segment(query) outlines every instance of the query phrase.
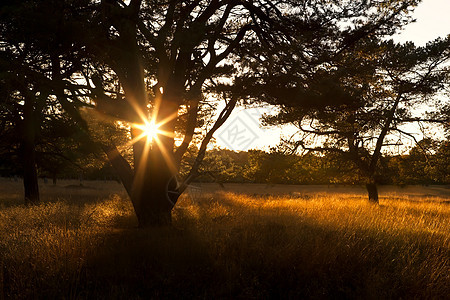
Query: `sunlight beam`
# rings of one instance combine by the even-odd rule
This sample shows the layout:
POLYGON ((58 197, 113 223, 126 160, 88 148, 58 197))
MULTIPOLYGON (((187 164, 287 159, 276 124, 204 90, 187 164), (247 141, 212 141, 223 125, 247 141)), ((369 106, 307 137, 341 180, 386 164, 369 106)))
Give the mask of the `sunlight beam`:
POLYGON ((143 124, 134 124, 134 127, 142 131, 142 134, 137 137, 144 138, 142 137, 146 136, 148 141, 149 140, 157 139, 158 135, 164 133, 163 131, 159 130, 159 128, 162 124, 161 123, 157 124, 156 124, 154 120, 149 121, 145 120, 143 124))

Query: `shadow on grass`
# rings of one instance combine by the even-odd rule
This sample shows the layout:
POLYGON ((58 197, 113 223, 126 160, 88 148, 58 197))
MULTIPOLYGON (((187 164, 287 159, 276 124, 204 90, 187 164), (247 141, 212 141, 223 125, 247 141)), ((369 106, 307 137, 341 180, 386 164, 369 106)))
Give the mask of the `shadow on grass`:
POLYGON ((214 259, 203 241, 190 232, 183 231, 173 228, 145 229, 126 229, 109 235, 100 246, 87 257, 85 272, 85 280, 87 284, 79 295, 97 298, 166 298, 181 297, 185 298, 200 297, 216 294, 214 289, 218 287, 223 279, 214 264, 214 259))
MULTIPOLYGON (((302 298, 335 299, 361 298, 366 299, 405 298, 444 298, 450 291, 447 283, 449 267, 447 245, 432 245, 423 240, 423 236, 405 232, 404 236, 369 228, 337 228, 293 212, 265 211, 239 204, 222 196, 219 202, 209 198, 199 202, 199 206, 187 206, 174 212, 174 227, 139 230, 135 228, 136 221, 129 206, 122 208, 115 202, 106 200, 92 207, 93 213, 88 214, 90 222, 73 222, 73 228, 65 229, 55 242, 64 237, 72 241, 65 246, 57 246, 65 252, 51 252, 52 247, 21 248, 28 250, 13 260, 0 260, 4 270, 0 274, 2 294, 8 298, 68 298, 111 299, 184 298, 302 298), (95 219, 108 219, 109 213, 114 213, 108 222, 97 224, 95 219), (79 230, 79 236, 70 236, 72 230, 79 230), (48 256, 57 255, 49 258, 43 253, 50 249, 48 256), (60 265, 51 270, 51 263, 60 265)), ((30 231, 33 241, 51 233, 51 226, 41 232, 30 231)), ((72 217, 82 220, 87 215, 82 212, 72 217)), ((61 220, 55 226, 66 226, 61 220)))
POLYGON ((356 232, 349 238, 339 231, 315 224, 303 224, 296 227, 298 234, 293 236, 290 228, 278 222, 261 220, 242 228, 236 227, 227 232, 215 231, 213 235, 199 236, 198 232, 182 231, 172 228, 149 230, 126 230, 110 235, 87 259, 78 296, 92 298, 282 298, 318 298, 337 299, 360 298, 368 299, 440 297, 446 295, 445 286, 423 274, 424 263, 429 268, 437 267, 428 261, 427 249, 419 246, 414 252, 414 258, 402 253, 408 246, 389 238, 385 243, 397 243, 392 247, 387 247, 378 239, 367 237, 367 232, 356 232), (224 234, 220 237, 212 237, 216 234, 224 234))

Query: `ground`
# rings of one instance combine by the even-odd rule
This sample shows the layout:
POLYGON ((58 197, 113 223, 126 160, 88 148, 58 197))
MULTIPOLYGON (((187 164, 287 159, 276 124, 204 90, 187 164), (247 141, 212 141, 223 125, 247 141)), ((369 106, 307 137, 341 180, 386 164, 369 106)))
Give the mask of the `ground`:
POLYGON ((23 206, 21 181, 0 178, 0 298, 87 298, 92 299, 205 298, 373 298, 446 298, 450 293, 450 188, 445 186, 411 186, 401 187, 385 186, 380 188, 380 207, 367 203, 364 188, 345 186, 302 186, 225 184, 225 189, 215 184, 194 184, 182 197, 173 213, 173 228, 138 229, 131 205, 121 185, 115 182, 93 182, 61 181, 55 186, 41 182, 43 204, 36 207, 23 206))

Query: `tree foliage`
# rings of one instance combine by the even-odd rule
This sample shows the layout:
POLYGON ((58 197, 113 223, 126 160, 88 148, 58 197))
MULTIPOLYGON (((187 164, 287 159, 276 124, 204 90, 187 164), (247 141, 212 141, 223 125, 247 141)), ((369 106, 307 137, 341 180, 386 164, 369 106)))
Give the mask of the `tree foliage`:
MULTIPOLYGON (((309 108, 302 105, 286 104, 278 115, 266 117, 266 121, 273 124, 282 124, 291 123, 297 126, 301 134, 285 142, 295 152, 299 147, 311 151, 323 151, 340 153, 355 165, 355 169, 366 179, 368 186, 374 186, 380 173, 380 160, 385 146, 400 146, 405 138, 417 141, 415 136, 405 129, 404 125, 413 122, 446 123, 446 118, 430 118, 426 112, 421 115, 417 113, 423 106, 436 107, 436 96, 449 87, 449 70, 446 65, 450 58, 450 38, 431 42, 423 47, 417 47, 412 43, 396 44, 391 41, 383 41, 376 39, 366 39, 359 42, 352 53, 343 54, 326 70, 319 72, 318 85, 307 91, 313 93, 320 104, 337 99, 338 105, 309 108)), ((377 201, 376 189, 372 198, 377 201)), ((296 91, 292 90, 293 98, 297 96, 296 91)))

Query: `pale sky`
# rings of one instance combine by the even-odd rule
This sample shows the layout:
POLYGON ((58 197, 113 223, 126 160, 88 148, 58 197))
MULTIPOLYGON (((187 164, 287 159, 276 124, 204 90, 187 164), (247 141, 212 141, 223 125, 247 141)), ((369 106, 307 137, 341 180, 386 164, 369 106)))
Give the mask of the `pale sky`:
MULTIPOLYGON (((288 126, 281 128, 268 129, 261 128, 259 119, 261 114, 268 111, 263 109, 245 109, 238 106, 227 121, 215 134, 216 141, 215 145, 221 147, 239 151, 243 151, 251 149, 258 149, 269 150, 269 148, 278 144, 281 136, 287 137, 294 133, 293 127, 288 126)), ((444 37, 450 34, 450 0, 423 0, 417 7, 412 15, 416 20, 416 22, 409 24, 398 34, 392 37, 397 42, 413 41, 418 46, 423 46, 429 41, 433 40, 439 37, 444 37)))
POLYGON ((393 38, 398 42, 413 41, 418 46, 424 46, 428 41, 433 40, 439 37, 446 37, 450 32, 450 0, 425 0, 418 5, 413 14, 413 16, 417 21, 406 26, 402 32, 393 38))

